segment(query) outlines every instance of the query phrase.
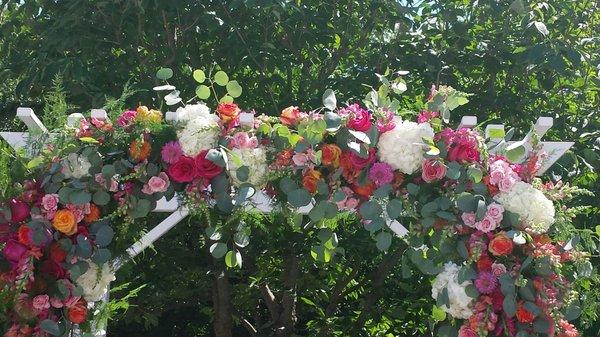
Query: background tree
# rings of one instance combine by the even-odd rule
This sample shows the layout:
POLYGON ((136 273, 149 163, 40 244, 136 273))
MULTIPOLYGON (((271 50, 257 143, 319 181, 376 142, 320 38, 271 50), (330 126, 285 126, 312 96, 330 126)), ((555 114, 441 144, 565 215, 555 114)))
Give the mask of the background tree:
MULTIPOLYGON (((469 104, 461 107, 460 113, 478 116, 480 121, 495 121, 525 129, 540 116, 554 116, 555 124, 546 138, 577 141, 575 147, 547 174, 554 180, 560 179, 598 193, 600 77, 600 4, 596 1, 555 0, 551 1, 426 1, 400 0, 281 1, 259 0, 203 1, 181 0, 91 1, 5 0, 0 3, 0 105, 5 121, 13 117, 16 106, 33 106, 47 115, 46 120, 60 121, 66 113, 105 105, 115 111, 157 98, 147 89, 155 85, 154 72, 163 65, 174 69, 177 86, 191 94, 194 90, 191 72, 215 62, 245 86, 239 105, 275 115, 287 105, 298 104, 305 110, 318 106, 323 90, 334 87, 341 99, 351 102, 364 95, 364 84, 376 86, 379 80, 373 75, 388 70, 408 70, 405 109, 415 109, 414 98, 424 97, 432 84, 444 83, 474 94, 469 104), (124 85, 128 87, 122 100, 110 99, 121 96, 124 85)), ((294 329, 298 335, 348 335, 350 328, 362 323, 364 335, 401 335, 426 334, 429 328, 426 318, 432 309, 426 281, 418 276, 402 279, 398 261, 392 265, 365 244, 359 224, 349 219, 339 243, 349 254, 323 267, 306 258, 297 262, 300 273, 293 288, 297 295, 294 329), (379 264, 366 266, 356 262, 353 257, 371 255, 379 264)), ((157 244, 158 255, 147 251, 138 264, 126 267, 118 277, 135 285, 147 284, 124 318, 110 324, 113 335, 207 335, 213 315, 209 291, 211 279, 204 272, 212 262, 202 254, 204 245, 197 229, 197 221, 181 225, 157 244)), ((261 267, 230 274, 234 304, 234 332, 240 336, 249 334, 244 319, 271 333, 277 316, 267 308, 262 290, 267 280, 277 300, 291 289, 281 282, 289 253, 273 235, 273 226, 287 232, 270 219, 249 219, 261 242, 249 252, 250 265, 261 267)), ((579 205, 591 205, 576 221, 578 228, 595 228, 600 235, 598 204, 592 197, 581 197, 579 205)), ((592 325, 598 311, 592 308, 582 316, 591 332, 599 329, 592 325)), ((308 251, 312 243, 308 237, 293 249, 308 251)), ((589 303, 595 302, 600 293, 589 290, 589 303)))

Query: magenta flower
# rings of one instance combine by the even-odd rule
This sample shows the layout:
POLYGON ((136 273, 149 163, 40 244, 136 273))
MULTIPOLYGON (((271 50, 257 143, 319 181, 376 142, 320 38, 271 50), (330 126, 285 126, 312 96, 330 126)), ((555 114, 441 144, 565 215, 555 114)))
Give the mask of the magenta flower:
POLYGON ((496 276, 492 273, 487 271, 484 271, 479 274, 474 283, 476 288, 480 293, 485 294, 490 294, 494 292, 498 285, 498 280, 496 276))
POLYGON ((368 175, 368 178, 375 183, 377 187, 390 183, 393 180, 394 176, 392 167, 389 164, 381 162, 376 162, 371 168, 368 175))
POLYGON ((420 123, 424 123, 428 122, 434 118, 439 117, 439 113, 440 112, 436 111, 422 110, 417 117, 417 122, 420 123))
POLYGON ((383 116, 378 118, 376 123, 378 130, 380 133, 384 133, 388 131, 392 130, 396 127, 394 120, 395 114, 391 111, 386 109, 382 110, 383 116))
POLYGON ((161 156, 163 161, 169 164, 172 164, 178 161, 179 159, 183 154, 183 152, 180 145, 178 141, 170 141, 163 146, 161 150, 161 156))

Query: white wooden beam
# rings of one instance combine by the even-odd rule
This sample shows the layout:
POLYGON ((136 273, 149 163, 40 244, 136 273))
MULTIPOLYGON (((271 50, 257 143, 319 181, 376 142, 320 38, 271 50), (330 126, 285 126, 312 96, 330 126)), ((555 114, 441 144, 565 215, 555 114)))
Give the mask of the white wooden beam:
POLYGON ((44 133, 49 132, 46 128, 35 114, 31 108, 19 107, 17 110, 16 117, 20 119, 28 128, 32 132, 38 132, 40 131, 44 133))
POLYGON ((475 116, 463 116, 460 123, 458 128, 472 128, 476 126, 477 124, 477 117, 475 116))

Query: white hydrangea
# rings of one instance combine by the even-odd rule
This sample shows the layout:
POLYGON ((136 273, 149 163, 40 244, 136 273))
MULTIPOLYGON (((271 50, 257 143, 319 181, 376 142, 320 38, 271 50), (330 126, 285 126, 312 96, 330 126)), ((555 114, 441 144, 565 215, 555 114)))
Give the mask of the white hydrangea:
POLYGON ((447 287, 449 300, 449 307, 445 305, 441 306, 440 308, 457 319, 467 319, 473 314, 472 305, 473 299, 467 295, 465 290, 467 286, 471 285, 472 281, 466 281, 459 284, 458 282, 459 266, 452 262, 447 262, 444 266, 444 270, 436 276, 432 286, 432 296, 435 300, 443 290, 443 289, 447 287))
POLYGON ((111 268, 108 263, 103 264, 101 269, 94 263, 88 260, 89 269, 77 279, 75 283, 83 288, 83 297, 89 302, 94 302, 99 301, 108 290, 109 283, 115 280, 114 272, 111 268))
POLYGON ((205 150, 213 149, 216 145, 220 134, 219 119, 218 115, 210 114, 210 111, 206 105, 200 104, 188 105, 183 108, 179 108, 177 112, 177 120, 185 123, 182 129, 178 130, 177 134, 179 142, 184 153, 188 156, 193 157, 205 150))
POLYGON ((419 144, 423 143, 422 137, 427 137, 432 138, 434 135, 434 131, 428 123, 416 123, 408 121, 402 121, 400 117, 394 117, 395 128, 382 134, 377 145, 379 159, 388 164, 394 169, 410 175, 421 168, 424 157, 425 148, 419 144))
POLYGON ((188 121, 194 119, 198 117, 206 117, 210 115, 210 108, 204 104, 191 104, 184 107, 179 107, 176 111, 176 122, 183 122, 188 121))
POLYGON ((539 190, 526 182, 520 181, 514 184, 508 191, 497 194, 494 199, 503 205, 505 210, 518 214, 520 218, 533 233, 539 234, 546 233, 555 220, 555 211, 553 203, 539 190))
POLYGON ((62 172, 66 179, 72 177, 78 179, 88 175, 91 164, 85 156, 79 155, 76 153, 71 153, 63 160, 62 165, 63 169, 62 172))
POLYGON ((242 149, 234 148, 228 156, 228 163, 229 175, 234 185, 238 186, 244 183, 249 183, 259 188, 263 187, 267 179, 268 170, 267 157, 266 158, 267 150, 261 147, 255 148, 244 148, 242 149), (244 182, 240 181, 237 177, 236 172, 238 168, 246 165, 249 169, 248 179, 244 182))

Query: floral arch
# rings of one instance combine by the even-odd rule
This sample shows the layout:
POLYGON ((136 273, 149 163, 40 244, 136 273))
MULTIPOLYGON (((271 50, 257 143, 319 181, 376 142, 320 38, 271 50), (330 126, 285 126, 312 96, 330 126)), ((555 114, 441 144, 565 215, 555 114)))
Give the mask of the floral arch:
MULTIPOLYGON (((592 268, 586 253, 577 250, 578 237, 570 237, 563 224, 569 220, 561 204, 579 189, 561 184, 544 183, 535 175, 548 166, 540 132, 531 131, 522 142, 510 142, 511 135, 497 126, 488 126, 484 135, 465 123, 455 129, 449 127, 450 111, 468 102, 468 95, 444 86, 433 88, 421 113, 401 111, 398 96, 406 85, 398 73, 389 79, 381 75, 382 85, 370 91, 362 103, 338 107, 333 90, 325 91, 322 108, 308 112, 289 106, 277 118, 242 110, 232 101, 243 93, 240 85, 221 70, 208 75, 198 69, 192 76, 198 82, 196 104, 183 103, 178 90, 168 83, 153 89, 170 92, 163 99, 171 111, 165 113, 143 106, 124 112, 114 120, 74 116, 69 127, 29 138, 28 180, 19 182, 19 193, 2 204, 0 232, 3 248, 0 284, 12 323, 5 336, 69 336, 72 331, 91 332, 98 330, 99 304, 115 274, 123 238, 131 239, 139 221, 167 200, 177 200, 175 208, 184 207, 169 225, 189 214, 203 217, 210 208, 229 220, 222 227, 206 225, 211 254, 228 268, 241 268, 244 249, 250 242, 250 229, 235 221, 258 201, 281 213, 292 228, 317 232, 320 240, 308 253, 324 264, 342 251, 335 233, 325 224, 344 212, 356 212, 378 249, 386 252, 394 243, 408 245, 398 262, 408 274, 414 269, 432 277, 432 295, 437 303, 433 310, 440 336, 577 336, 577 329, 570 323, 580 312, 577 295, 569 287, 576 279, 589 276, 592 268), (203 102, 211 97, 221 97, 214 113, 203 102)), ((128 251, 133 256, 157 237, 160 232, 128 251)), ((166 82, 173 73, 164 67, 156 76, 166 82)))

